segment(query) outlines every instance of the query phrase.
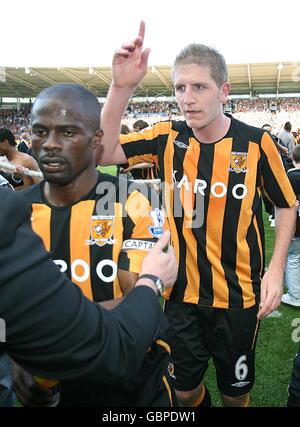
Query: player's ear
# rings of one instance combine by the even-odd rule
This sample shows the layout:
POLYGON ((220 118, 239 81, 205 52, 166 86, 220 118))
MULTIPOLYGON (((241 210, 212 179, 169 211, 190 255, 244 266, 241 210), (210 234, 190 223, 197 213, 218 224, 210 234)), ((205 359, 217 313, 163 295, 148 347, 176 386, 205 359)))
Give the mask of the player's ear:
POLYGON ((231 89, 231 86, 229 82, 225 82, 221 87, 221 101, 224 103, 226 103, 229 94, 231 89))
POLYGON ((100 145, 103 137, 103 133, 102 129, 100 129, 96 131, 93 141, 93 148, 98 148, 100 145))

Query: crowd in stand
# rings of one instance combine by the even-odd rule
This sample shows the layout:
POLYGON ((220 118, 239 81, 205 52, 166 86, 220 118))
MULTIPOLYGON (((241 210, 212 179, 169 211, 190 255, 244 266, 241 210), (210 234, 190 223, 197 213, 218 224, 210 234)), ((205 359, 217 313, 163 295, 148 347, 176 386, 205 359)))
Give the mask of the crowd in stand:
POLYGON ((295 97, 290 97, 288 98, 280 98, 276 99, 268 98, 242 99, 231 100, 227 103, 227 107, 231 108, 233 113, 248 112, 269 112, 274 113, 283 111, 290 112, 300 111, 300 99, 295 97))
MULTIPOLYGON (((244 99, 232 99, 225 105, 225 112, 232 114, 238 119, 254 126, 260 127, 265 123, 270 123, 273 129, 273 133, 276 134, 283 128, 284 124, 288 121, 292 123, 292 131, 295 132, 300 128, 300 98, 292 97, 287 98, 266 98, 244 99)), ((176 119, 182 118, 176 102, 169 101, 137 102, 133 100, 129 103, 124 118, 124 123, 131 129, 134 122, 138 119, 145 119, 150 125, 161 120, 176 119)), ((8 127, 14 134, 18 142, 23 132, 30 132, 30 111, 31 105, 23 106, 20 110, 14 109, 0 109, 0 127, 8 127)))
POLYGON ((165 102, 156 101, 152 102, 140 103, 130 102, 127 108, 127 115, 129 116, 141 114, 157 114, 168 115, 171 113, 179 113, 179 110, 176 102, 165 102))
POLYGON ((25 106, 27 107, 22 107, 19 111, 16 109, 3 109, 2 110, 0 106, 0 127, 6 127, 10 129, 13 133, 17 139, 24 132, 29 132, 30 128, 30 106, 25 106))

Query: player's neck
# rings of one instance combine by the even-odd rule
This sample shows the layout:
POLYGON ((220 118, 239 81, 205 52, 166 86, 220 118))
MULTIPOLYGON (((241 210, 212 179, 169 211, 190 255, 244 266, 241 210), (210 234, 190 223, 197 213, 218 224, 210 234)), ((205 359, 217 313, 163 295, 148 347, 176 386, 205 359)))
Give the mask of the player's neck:
POLYGON ((227 133, 230 127, 231 119, 222 113, 216 117, 213 121, 203 128, 198 129, 193 127, 194 134, 199 141, 206 144, 213 143, 222 139, 227 133))
POLYGON ((50 204, 57 207, 63 207, 72 205, 81 200, 84 196, 88 194, 97 183, 98 175, 97 171, 93 168, 94 169, 89 170, 77 177, 70 183, 64 186, 52 183, 46 182, 44 188, 45 197, 50 204))

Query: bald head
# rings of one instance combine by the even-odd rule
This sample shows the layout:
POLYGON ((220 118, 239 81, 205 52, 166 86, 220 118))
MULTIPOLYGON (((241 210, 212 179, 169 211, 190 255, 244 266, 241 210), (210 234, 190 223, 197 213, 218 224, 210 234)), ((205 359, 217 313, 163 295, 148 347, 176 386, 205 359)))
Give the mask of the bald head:
POLYGON ((39 93, 33 106, 32 112, 32 116, 35 116, 35 110, 39 107, 40 101, 44 101, 48 100, 52 102, 55 100, 59 101, 64 101, 64 104, 68 106, 68 109, 79 111, 84 118, 85 123, 89 126, 94 133, 100 128, 100 118, 101 106, 95 95, 82 86, 75 84, 58 84, 53 86, 52 86, 45 89, 39 93))

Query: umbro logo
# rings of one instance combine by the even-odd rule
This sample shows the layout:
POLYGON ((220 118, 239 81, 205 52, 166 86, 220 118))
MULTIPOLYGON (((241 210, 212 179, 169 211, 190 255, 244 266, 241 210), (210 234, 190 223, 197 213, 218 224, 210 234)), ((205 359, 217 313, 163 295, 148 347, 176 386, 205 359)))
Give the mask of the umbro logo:
POLYGON ((181 141, 173 140, 173 143, 180 148, 185 149, 189 149, 189 146, 182 142, 181 141))
POLYGON ((236 387, 243 387, 249 384, 251 382, 249 381, 242 381, 235 383, 231 384, 231 386, 236 387))

